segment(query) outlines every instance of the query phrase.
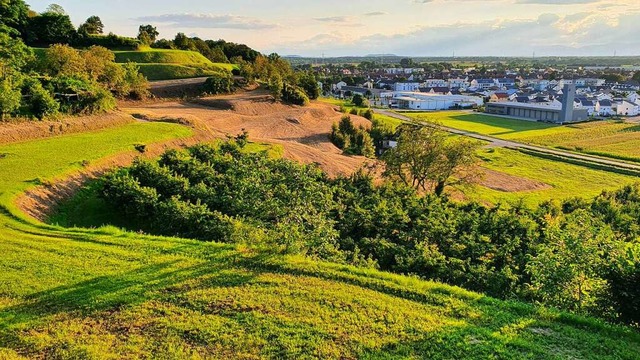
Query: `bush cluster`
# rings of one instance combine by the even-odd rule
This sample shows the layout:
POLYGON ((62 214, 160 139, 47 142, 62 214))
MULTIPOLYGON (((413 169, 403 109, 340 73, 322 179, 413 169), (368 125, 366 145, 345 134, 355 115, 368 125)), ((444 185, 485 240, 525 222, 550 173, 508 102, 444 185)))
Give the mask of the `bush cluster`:
POLYGON ((374 143, 369 131, 362 126, 356 127, 353 123, 349 115, 344 115, 338 124, 334 123, 329 137, 331 142, 346 153, 352 155, 359 155, 371 158, 375 157, 375 150, 374 143))
POLYGON ((264 154, 247 154, 233 141, 218 147, 200 145, 182 152, 169 150, 156 162, 139 161, 133 166, 107 176, 104 180, 103 194, 106 201, 123 210, 128 217, 138 219, 139 229, 153 233, 227 242, 240 242, 334 261, 378 268, 389 271, 412 274, 460 286, 504 299, 519 299, 543 303, 576 312, 597 315, 609 320, 637 325, 640 320, 640 293, 637 282, 640 277, 640 249, 636 240, 640 234, 640 185, 630 186, 615 192, 607 192, 591 201, 570 199, 560 203, 548 202, 531 209, 520 205, 488 207, 480 204, 451 202, 445 197, 423 196, 407 186, 388 182, 376 186, 371 176, 359 172, 350 177, 331 180, 316 168, 278 159, 270 159, 264 154))

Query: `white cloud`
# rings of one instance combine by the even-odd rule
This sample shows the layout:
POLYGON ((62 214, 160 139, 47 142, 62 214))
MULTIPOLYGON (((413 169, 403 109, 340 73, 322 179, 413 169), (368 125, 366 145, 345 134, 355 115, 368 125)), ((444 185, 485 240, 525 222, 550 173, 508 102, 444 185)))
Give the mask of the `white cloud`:
POLYGON ((133 19, 142 22, 155 22, 168 25, 173 27, 190 28, 196 28, 241 29, 250 30, 275 28, 278 25, 263 22, 259 19, 241 16, 229 15, 195 14, 164 14, 166 15, 148 16, 144 16, 133 19))
POLYGON ((303 51, 303 54, 324 53, 338 56, 343 55, 378 53, 392 53, 411 56, 449 56, 455 51, 457 55, 466 56, 484 55, 509 56, 528 56, 535 51, 537 55, 610 55, 615 50, 622 55, 637 55, 640 50, 640 39, 637 35, 640 22, 640 11, 614 15, 595 11, 575 13, 563 16, 547 13, 541 14, 537 18, 521 19, 496 19, 477 22, 460 22, 451 24, 432 26, 424 26, 403 33, 389 34, 383 33, 356 37, 335 33, 319 35, 304 41, 292 42, 281 44, 277 48, 289 47, 293 51, 303 51))

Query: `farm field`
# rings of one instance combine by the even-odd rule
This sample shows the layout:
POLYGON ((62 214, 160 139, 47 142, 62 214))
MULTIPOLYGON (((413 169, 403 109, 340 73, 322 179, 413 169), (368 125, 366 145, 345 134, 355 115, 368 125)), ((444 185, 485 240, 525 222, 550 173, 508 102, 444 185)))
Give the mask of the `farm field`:
POLYGON ((521 303, 500 301, 455 287, 381 272, 281 255, 247 247, 148 236, 124 232, 112 227, 93 229, 69 229, 41 224, 26 218, 12 203, 17 195, 38 183, 53 181, 78 168, 80 164, 132 150, 132 144, 157 142, 172 137, 188 137, 192 130, 172 124, 142 122, 106 130, 0 146, 0 207, 0 251, 6 255, 0 258, 0 358, 145 358, 161 353, 168 358, 224 357, 231 358, 354 358, 375 359, 429 357, 433 359, 502 357, 511 359, 534 358, 634 359, 640 350, 640 335, 632 330, 521 303))
POLYGON ((563 126, 543 123, 518 120, 471 113, 451 112, 435 112, 431 113, 404 113, 404 115, 420 120, 428 120, 437 122, 449 127, 492 136, 503 139, 544 146, 629 161, 640 162, 640 127, 636 124, 624 123, 617 121, 601 121, 563 126))
POLYGON ((593 198, 604 190, 614 190, 639 181, 637 177, 600 170, 592 169, 582 166, 537 157, 514 150, 499 148, 483 148, 478 151, 482 162, 482 167, 490 171, 479 184, 457 189, 464 194, 465 198, 491 204, 502 203, 514 203, 521 200, 528 205, 534 205, 547 200, 560 200, 572 197, 593 198))

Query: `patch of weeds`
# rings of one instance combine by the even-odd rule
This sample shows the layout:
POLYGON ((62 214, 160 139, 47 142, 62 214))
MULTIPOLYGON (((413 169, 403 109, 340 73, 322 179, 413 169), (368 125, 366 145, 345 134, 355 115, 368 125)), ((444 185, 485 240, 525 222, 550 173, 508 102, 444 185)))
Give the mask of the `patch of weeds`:
POLYGON ((134 144, 134 148, 137 149, 135 150, 141 153, 145 153, 147 149, 145 144, 134 144))
POLYGON ((53 186, 53 182, 50 181, 39 177, 36 178, 31 180, 29 180, 25 182, 31 183, 37 185, 51 187, 49 186, 53 186))

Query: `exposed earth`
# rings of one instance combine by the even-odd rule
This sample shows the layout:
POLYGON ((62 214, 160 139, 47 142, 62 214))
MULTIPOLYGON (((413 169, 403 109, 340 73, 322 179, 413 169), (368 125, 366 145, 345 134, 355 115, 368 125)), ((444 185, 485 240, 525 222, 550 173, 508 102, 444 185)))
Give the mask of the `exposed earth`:
MULTIPOLYGON (((338 122, 342 115, 333 106, 317 102, 305 107, 291 106, 274 102, 272 97, 261 90, 232 95, 199 99, 192 102, 165 102, 128 106, 122 110, 137 117, 150 120, 163 119, 178 119, 184 122, 203 126, 215 137, 223 138, 227 135, 235 135, 241 133, 243 129, 248 131, 250 140, 258 142, 266 142, 282 145, 284 149, 284 156, 289 159, 307 163, 317 163, 329 176, 348 175, 372 160, 357 156, 346 156, 328 140, 332 124, 338 122)), ((370 127, 370 122, 363 118, 352 115, 352 119, 357 126, 370 127)))
MULTIPOLYGON (((281 145, 284 150, 283 157, 304 163, 316 163, 331 177, 349 175, 363 167, 371 168, 379 165, 376 161, 359 156, 346 156, 327 139, 333 124, 339 121, 342 115, 335 106, 316 101, 307 107, 291 106, 275 102, 267 92, 257 90, 230 95, 205 98, 189 101, 160 101, 135 103, 127 102, 122 104, 119 112, 100 116, 62 118, 59 122, 28 122, 16 124, 3 124, 0 128, 0 144, 76 132, 95 130, 136 121, 163 121, 180 123, 195 128, 195 135, 188 139, 175 140, 148 146, 145 157, 158 156, 165 148, 185 147, 199 142, 221 139, 239 134, 244 130, 248 131, 251 141, 281 145)), ((18 199, 18 206, 34 218, 45 220, 59 202, 71 196, 88 179, 98 177, 109 168, 128 165, 140 153, 130 152, 96 163, 55 183, 42 185, 32 189, 18 199)), ((489 169, 482 169, 483 175, 476 182, 486 187, 503 192, 523 192, 549 189, 550 185, 489 169)), ((362 117, 350 115, 357 126, 370 127, 371 123, 362 117)), ((454 199, 459 197, 454 191, 454 199)))

